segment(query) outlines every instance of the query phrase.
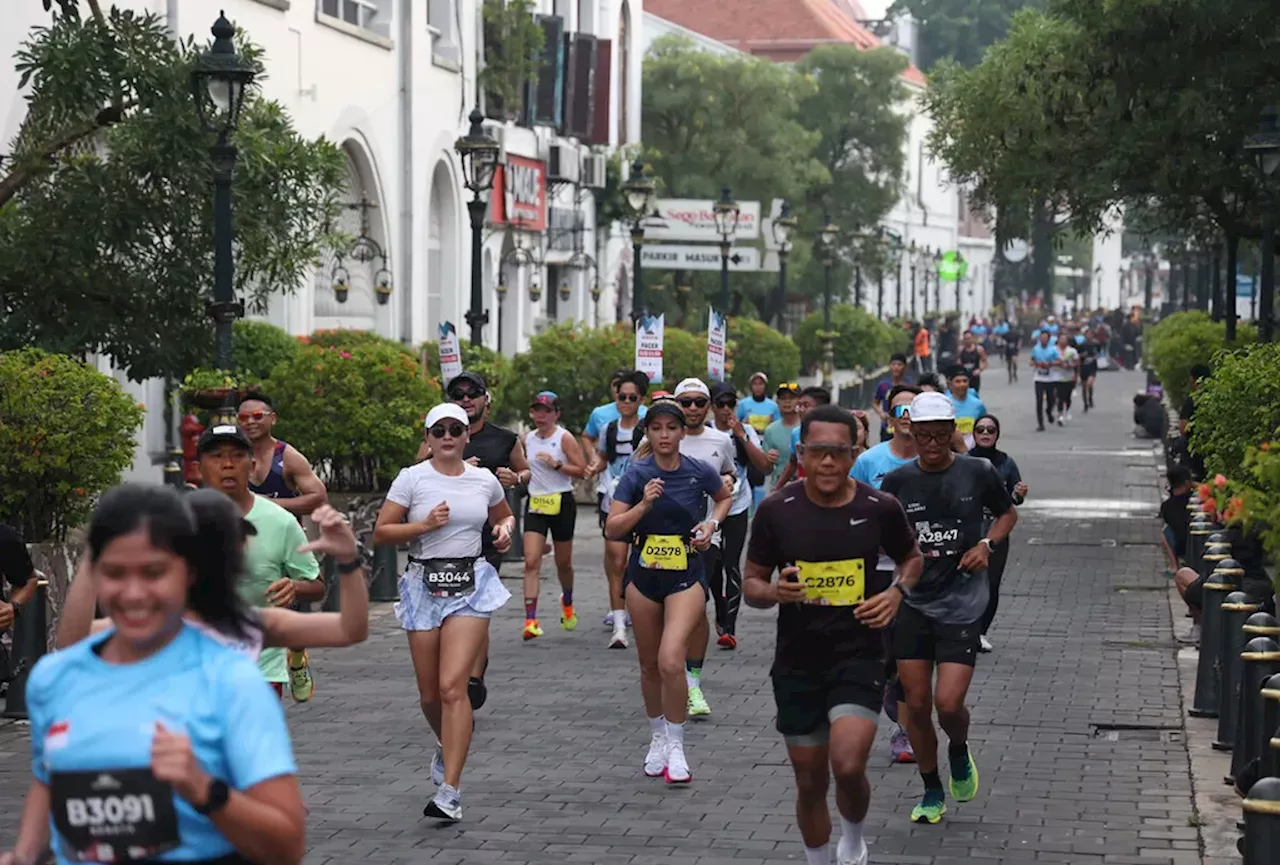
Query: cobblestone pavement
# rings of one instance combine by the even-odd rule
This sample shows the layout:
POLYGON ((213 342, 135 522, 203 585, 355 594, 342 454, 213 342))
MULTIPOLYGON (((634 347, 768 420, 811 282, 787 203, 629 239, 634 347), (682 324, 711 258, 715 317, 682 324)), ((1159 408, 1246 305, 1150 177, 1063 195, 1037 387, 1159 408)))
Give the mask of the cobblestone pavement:
MULTIPOLYGON (((503 568, 516 598, 494 619, 490 703, 480 712, 476 741, 464 778, 465 823, 442 828, 419 816, 433 790, 428 771, 432 740, 419 713, 407 651, 387 607, 378 608, 368 643, 354 649, 313 653, 318 685, 314 701, 288 710, 311 818, 309 865, 412 863, 629 863, 633 865, 712 865, 804 860, 794 823, 792 775, 777 733, 767 673, 773 646, 774 612, 744 610, 737 653, 712 649, 703 680, 714 714, 686 734, 695 782, 671 789, 639 772, 647 737, 632 651, 608 651, 600 620, 607 607, 595 521, 583 510, 579 525, 577 602, 583 624, 572 634, 555 627, 555 579, 547 562, 542 599, 546 637, 522 643, 517 565, 503 568)), ((1065 427, 1035 433, 1030 375, 1012 387, 993 369, 983 390, 988 406, 1003 416, 1004 445, 1018 460, 1032 494, 1016 531, 991 653, 981 657, 972 691, 973 745, 983 784, 977 800, 951 809, 938 826, 913 826, 906 817, 921 785, 912 766, 889 766, 886 721, 872 758, 873 800, 867 826, 873 864, 940 865, 969 862, 1173 865, 1200 863, 1166 589, 1157 542, 1158 490, 1152 450, 1130 436, 1131 395, 1143 384, 1137 373, 1101 373, 1096 410, 1065 427)), ((11 842, 27 774, 24 732, 13 725, 0 730, 0 847, 11 842)))

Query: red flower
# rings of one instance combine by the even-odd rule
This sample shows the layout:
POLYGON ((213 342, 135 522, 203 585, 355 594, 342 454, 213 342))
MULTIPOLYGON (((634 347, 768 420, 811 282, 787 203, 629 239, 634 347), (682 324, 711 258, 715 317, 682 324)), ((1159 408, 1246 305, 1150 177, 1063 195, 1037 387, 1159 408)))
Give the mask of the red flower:
POLYGON ((1218 489, 1222 489, 1226 487, 1228 482, 1226 477, 1219 473, 1214 476, 1213 483, 1218 489))
POLYGON ((1271 447, 1271 442, 1264 442, 1259 445, 1259 449, 1265 452, 1270 451, 1271 447))

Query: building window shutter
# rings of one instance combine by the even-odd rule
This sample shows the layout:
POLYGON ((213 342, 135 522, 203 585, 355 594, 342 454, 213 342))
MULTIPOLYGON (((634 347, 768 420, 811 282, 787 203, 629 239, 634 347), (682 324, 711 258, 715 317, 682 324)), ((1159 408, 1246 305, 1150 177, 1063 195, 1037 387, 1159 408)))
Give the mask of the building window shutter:
POLYGON ((579 34, 576 40, 575 51, 569 61, 572 65, 571 75, 574 83, 572 94, 566 93, 566 109, 568 133, 584 141, 588 141, 591 137, 594 124, 594 109, 597 54, 598 45, 595 37, 587 34, 579 34))
POLYGON ((560 128, 563 124, 564 60, 565 43, 563 19, 557 16, 539 16, 535 19, 543 29, 544 46, 538 67, 537 81, 532 90, 532 98, 528 100, 532 123, 550 125, 560 128))
POLYGON ((597 145, 609 145, 611 80, 612 40, 596 39, 595 47, 593 86, 588 110, 592 120, 587 142, 597 145))
POLYGON ((579 34, 566 33, 564 37, 564 85, 561 109, 562 124, 557 130, 561 135, 570 136, 575 135, 574 128, 575 118, 573 113, 576 94, 581 85, 577 75, 577 62, 578 52, 585 47, 579 34))

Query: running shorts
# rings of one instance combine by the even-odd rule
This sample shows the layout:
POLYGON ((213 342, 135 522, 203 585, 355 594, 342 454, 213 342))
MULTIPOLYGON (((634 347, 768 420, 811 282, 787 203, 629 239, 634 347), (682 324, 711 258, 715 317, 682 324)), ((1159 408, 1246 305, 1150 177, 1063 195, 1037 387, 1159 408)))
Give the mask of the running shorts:
POLYGON ((937 663, 956 663, 971 667, 975 666, 981 631, 981 621, 958 625, 943 624, 928 617, 906 603, 902 603, 893 626, 893 655, 899 663, 910 660, 925 660, 937 663))
POLYGON ((623 592, 624 598, 628 587, 632 587, 644 597, 656 603, 662 603, 665 598, 682 592, 696 585, 700 585, 703 589, 705 596, 704 602, 711 597, 706 570, 700 554, 690 552, 689 557, 689 568, 685 572, 652 570, 638 566, 637 554, 633 546, 624 575, 623 592))
POLYGON ((561 493, 561 501, 559 513, 551 516, 531 512, 527 503, 523 519, 523 532, 537 534, 545 537, 549 531, 554 542, 567 542, 573 540, 576 523, 576 502, 572 491, 561 493))
POLYGON ((883 702, 886 677, 886 666, 883 658, 855 658, 838 662, 825 669, 812 671, 778 671, 772 677, 777 714, 776 728, 790 747, 816 747, 827 744, 831 724, 841 717, 857 717, 877 723, 883 702))
POLYGON ((1080 376, 1082 380, 1097 376, 1098 370, 1098 366, 1096 362, 1092 362, 1084 364, 1080 367, 1080 376))

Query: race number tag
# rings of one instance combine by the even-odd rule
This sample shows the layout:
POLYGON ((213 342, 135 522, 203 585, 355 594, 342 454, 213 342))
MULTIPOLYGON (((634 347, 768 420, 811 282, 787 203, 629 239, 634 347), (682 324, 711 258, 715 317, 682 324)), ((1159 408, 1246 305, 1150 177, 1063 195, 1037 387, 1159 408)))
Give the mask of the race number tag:
POLYGON ((976 419, 971 417, 956 418, 956 427, 959 432, 965 435, 972 434, 976 423, 976 419))
POLYGON ((755 429, 758 433, 763 434, 766 430, 772 421, 772 416, 768 415, 749 415, 747 419, 748 425, 755 429))
POLYGON ((471 594, 475 588, 475 559, 450 560, 440 559, 426 559, 421 562, 424 578, 428 592, 434 597, 456 597, 471 594))
POLYGON ((798 561, 799 577, 805 584, 806 599, 810 603, 827 606, 854 606, 865 601, 865 559, 822 562, 810 562, 798 561))
POLYGON ((558 493, 531 496, 529 502, 529 509, 530 513, 548 516, 557 516, 561 513, 562 494, 558 493))
POLYGON ((654 570, 683 571, 688 569, 688 559, 687 548, 682 538, 678 535, 649 535, 640 550, 639 561, 641 567, 654 570))
POLYGON ((50 793, 52 817, 60 838, 62 854, 73 861, 111 863, 150 860, 181 845, 171 784, 156 780, 149 768, 82 772, 55 772, 51 774, 50 793))

